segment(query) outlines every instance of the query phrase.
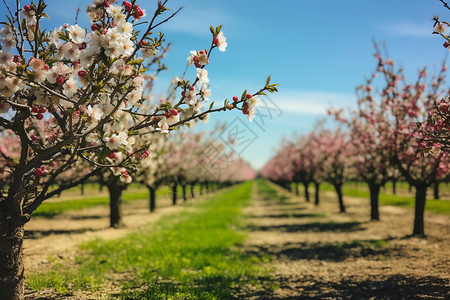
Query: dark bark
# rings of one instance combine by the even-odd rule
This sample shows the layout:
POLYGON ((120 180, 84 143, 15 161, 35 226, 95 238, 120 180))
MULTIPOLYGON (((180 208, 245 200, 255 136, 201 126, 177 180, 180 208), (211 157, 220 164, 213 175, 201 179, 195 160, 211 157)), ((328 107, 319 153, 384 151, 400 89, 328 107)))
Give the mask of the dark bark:
POLYGON ((412 187, 413 187, 410 183, 409 185, 409 193, 412 193, 412 187))
POLYGON ((396 194, 396 184, 397 180, 392 180, 392 190, 393 194, 396 194))
POLYGON ((186 184, 182 184, 182 191, 183 201, 187 201, 186 190, 186 184))
POLYGON ((310 202, 310 200, 308 188, 309 182, 303 182, 304 188, 304 193, 306 201, 306 202, 310 202))
POLYGON ((295 182, 295 192, 296 196, 299 196, 299 193, 298 182, 295 182))
POLYGON ((177 204, 177 184, 176 184, 172 186, 172 204, 175 205, 177 204))
POLYGON ((147 186, 149 190, 150 196, 149 194, 150 199, 149 206, 150 212, 153 212, 155 210, 156 206, 156 188, 151 186, 147 186))
POLYGON ((380 184, 378 184, 374 182, 368 182, 370 194, 371 214, 371 219, 372 221, 377 220, 379 220, 379 200, 380 184))
POLYGON ((415 199, 415 217, 414 222, 413 235, 424 235, 424 214, 426 199, 427 185, 422 183, 423 184, 418 184, 415 186, 416 190, 415 199))
POLYGON ((190 186, 191 198, 194 199, 195 197, 195 189, 194 191, 195 187, 195 184, 191 183, 193 184, 190 184, 190 186))
POLYGON ((291 183, 290 182, 286 182, 285 185, 285 186, 287 190, 287 191, 292 192, 291 183))
POLYGON ((85 195, 85 193, 84 184, 81 184, 80 187, 81 195, 85 195))
POLYGON ((338 197, 339 207, 341 213, 344 213, 346 210, 343 200, 342 188, 342 184, 333 184, 338 197))
POLYGON ((122 197, 123 187, 122 187, 116 182, 107 182, 107 186, 110 196, 110 227, 114 227, 115 228, 119 227, 123 225, 122 220, 122 210, 121 206, 123 201, 122 197))
POLYGON ((439 186, 440 182, 438 181, 436 181, 433 186, 433 189, 434 199, 439 199, 439 186))
POLYGON ((0 207, 0 300, 18 300, 24 298, 24 274, 23 251, 24 228, 20 218, 12 211, 1 206, 0 207))
POLYGON ((204 183, 200 183, 200 193, 199 191, 200 195, 204 195, 203 194, 204 183))
POLYGON ((314 182, 315 188, 315 204, 316 206, 319 205, 319 199, 320 183, 318 182, 314 182))

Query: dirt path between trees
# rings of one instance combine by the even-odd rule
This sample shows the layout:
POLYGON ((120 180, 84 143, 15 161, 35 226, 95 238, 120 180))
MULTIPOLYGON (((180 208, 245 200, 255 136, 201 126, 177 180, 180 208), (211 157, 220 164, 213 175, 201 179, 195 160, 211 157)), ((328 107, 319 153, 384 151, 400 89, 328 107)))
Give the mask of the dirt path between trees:
POLYGON ((367 199, 344 197, 347 213, 339 214, 336 196, 331 192, 321 195, 321 204, 317 207, 301 198, 295 197, 276 186, 272 185, 279 193, 287 196, 283 203, 257 196, 247 210, 251 232, 245 246, 246 252, 259 256, 269 255, 272 261, 272 281, 262 283, 263 287, 274 285, 280 287, 273 292, 267 288, 263 291, 249 292, 242 298, 251 299, 450 299, 450 217, 446 216, 426 213, 425 224, 426 238, 407 237, 412 231, 413 223, 413 210, 390 206, 382 206, 380 210, 381 221, 369 222, 369 203, 367 199))

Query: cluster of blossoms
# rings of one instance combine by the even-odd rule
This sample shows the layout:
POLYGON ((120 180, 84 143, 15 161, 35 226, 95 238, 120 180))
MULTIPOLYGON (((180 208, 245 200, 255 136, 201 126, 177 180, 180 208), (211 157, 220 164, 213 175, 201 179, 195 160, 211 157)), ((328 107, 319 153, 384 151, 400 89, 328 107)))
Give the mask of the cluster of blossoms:
MULTIPOLYGON (((423 129, 426 133, 422 143, 423 150, 426 154, 439 155, 441 151, 450 152, 450 113, 448 108, 449 104, 449 95, 444 96, 440 100, 436 99, 434 106, 429 112, 430 116, 428 122, 433 124, 433 129, 423 129)), ((434 17, 434 29, 433 33, 439 35, 445 39, 443 46, 450 50, 450 37, 448 34, 449 23, 445 21, 440 21, 439 17, 434 17)), ((450 8, 444 1, 443 3, 445 7, 450 10, 450 8)))
MULTIPOLYGON (((23 235, 16 233, 16 229, 23 232, 23 225, 28 222, 32 214, 46 199, 82 182, 100 170, 109 170, 125 183, 129 182, 140 161, 150 156, 151 135, 166 134, 198 119, 205 120, 210 113, 231 110, 227 102, 222 107, 200 110, 211 94, 208 85, 208 74, 205 68, 209 63, 211 53, 216 48, 224 52, 227 44, 220 27, 212 29, 211 48, 196 52, 192 59, 197 68, 197 75, 192 82, 183 78, 175 80, 173 97, 169 96, 156 103, 149 95, 154 79, 166 67, 160 62, 167 50, 163 34, 157 31, 158 26, 168 21, 177 14, 179 10, 165 17, 167 0, 160 1, 148 21, 140 21, 147 13, 134 1, 123 1, 120 6, 115 0, 95 0, 87 9, 91 26, 65 24, 51 31, 45 28, 46 4, 41 0, 37 4, 31 3, 21 7, 19 0, 15 11, 4 1, 7 22, 1 22, 0 35, 0 138, 6 137, 17 141, 9 144, 20 147, 12 151, 1 149, 0 159, 7 167, 2 170, 0 197, 0 227, 6 223, 11 235, 0 235, 1 245, 12 245, 8 255, 20 248, 17 243, 5 239, 23 235), (76 165, 82 165, 80 161, 87 163, 82 177, 73 176, 62 179, 62 175, 76 165), (51 188, 57 181, 58 188, 51 188)), ((0 291, 23 291, 23 274, 20 263, 4 265, 0 260, 0 291), (22 274, 22 279, 4 277, 3 274, 22 274)), ((274 85, 268 84, 254 95, 277 91, 274 85)), ((243 97, 237 104, 244 103, 243 97)))
POLYGON ((164 6, 167 1, 159 2, 152 19, 145 31, 138 31, 135 27, 143 23, 135 22, 145 16, 145 11, 133 1, 123 1, 120 6, 113 0, 96 0, 86 9, 92 26, 87 30, 77 24, 65 24, 51 31, 43 30, 42 24, 47 16, 44 12, 46 4, 42 1, 25 5, 21 14, 11 15, 0 31, 2 49, 0 53, 0 115, 0 127, 4 130, 10 130, 20 142, 21 147, 19 164, 12 166, 10 174, 20 171, 21 177, 9 176, 6 180, 12 188, 11 192, 4 191, 3 195, 33 199, 35 194, 17 194, 14 189, 34 190, 36 186, 42 187, 42 194, 32 211, 47 197, 47 189, 61 174, 71 168, 77 160, 82 159, 89 163, 93 170, 98 167, 107 167, 124 182, 131 182, 129 172, 143 157, 142 153, 150 148, 150 135, 160 133, 167 134, 185 124, 190 125, 198 119, 206 121, 210 113, 229 110, 242 103, 241 110, 251 118, 258 103, 257 95, 276 91, 275 85, 267 81, 265 87, 248 98, 247 92, 231 106, 226 100, 223 107, 213 108, 213 102, 207 110, 202 111, 202 106, 211 96, 207 67, 210 62, 210 56, 215 48, 222 52, 226 50, 227 43, 220 27, 211 28, 212 40, 210 49, 191 51, 187 64, 196 66, 196 78, 192 81, 176 78, 173 82, 174 95, 180 95, 176 90, 181 90, 181 97, 170 96, 154 104, 148 89, 159 72, 165 68, 160 62, 167 50, 162 33, 153 34, 156 27, 172 18, 178 11, 158 23, 155 21, 168 9, 164 6), (157 68, 153 75, 147 70, 153 70, 157 68), (48 165, 55 160, 56 166, 48 165), (46 165, 44 173, 41 165, 46 165))

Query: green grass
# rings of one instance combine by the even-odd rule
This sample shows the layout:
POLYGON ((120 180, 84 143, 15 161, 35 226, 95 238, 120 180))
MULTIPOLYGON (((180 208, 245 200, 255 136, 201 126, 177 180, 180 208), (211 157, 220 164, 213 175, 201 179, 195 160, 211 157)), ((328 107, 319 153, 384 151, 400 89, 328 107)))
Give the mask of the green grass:
MULTIPOLYGON (((69 200, 58 202, 51 202, 43 203, 33 214, 33 216, 48 217, 53 217, 67 211, 80 210, 85 208, 89 208, 99 206, 105 206, 109 205, 109 196, 101 196, 99 197, 87 197, 82 199, 74 200, 69 200)), ((134 192, 124 192, 123 197, 123 202, 128 202, 134 200, 145 199, 149 198, 149 192, 144 190, 140 191, 134 192)))
MULTIPOLYGON (((379 203, 382 205, 392 205, 413 208, 415 203, 414 196, 402 196, 380 192, 379 199, 379 203)), ((450 201, 442 200, 431 199, 427 199, 426 204, 426 211, 434 213, 450 215, 450 201)), ((370 194, 366 185, 359 184, 356 188, 354 184, 348 184, 343 186, 343 192, 345 196, 360 197, 370 199, 370 194)), ((333 186, 328 184, 321 184, 320 191, 334 191, 333 186)))
MULTIPOLYGON (((86 196, 80 199, 70 199, 57 202, 44 202, 33 214, 34 217, 46 217, 48 218, 53 217, 67 211, 82 210, 80 209, 90 208, 98 206, 109 206, 109 197, 106 192, 105 195, 100 195, 93 197, 86 196)), ((149 192, 147 188, 133 184, 133 189, 123 191, 123 199, 124 203, 136 200, 149 199, 149 192)), ((169 187, 162 187, 157 190, 157 197, 169 196, 169 187)), ((98 185, 94 184, 85 185, 85 195, 89 195, 89 191, 98 191, 98 185)), ((78 186, 70 190, 72 192, 81 190, 78 186)), ((181 197, 181 193, 179 193, 179 197, 181 197)))
POLYGON ((258 189, 258 193, 263 195, 263 199, 265 200, 269 200, 281 203, 285 202, 285 200, 289 198, 288 197, 284 195, 279 194, 278 192, 271 187, 269 185, 267 181, 263 179, 257 179, 256 181, 258 189))
POLYGON ((113 296, 122 299, 231 299, 234 287, 249 284, 257 288, 259 284, 256 278, 266 273, 258 264, 262 259, 247 255, 237 248, 243 243, 246 235, 242 230, 241 210, 249 200, 252 183, 248 182, 228 190, 212 199, 206 199, 193 207, 175 215, 168 215, 143 230, 129 235, 124 238, 111 241, 95 240, 82 245, 83 255, 76 259, 76 265, 71 269, 64 265, 57 265, 49 273, 28 275, 27 286, 34 290, 53 287, 62 294, 73 290, 100 290, 103 283, 118 278, 122 287, 122 294, 113 296))

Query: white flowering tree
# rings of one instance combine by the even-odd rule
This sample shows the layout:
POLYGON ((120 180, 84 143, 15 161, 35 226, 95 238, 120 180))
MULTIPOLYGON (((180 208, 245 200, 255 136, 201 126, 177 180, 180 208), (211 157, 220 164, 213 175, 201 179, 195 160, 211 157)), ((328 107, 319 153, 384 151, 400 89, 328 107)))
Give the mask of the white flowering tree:
POLYGON ((231 105, 226 101, 220 108, 210 104, 208 109, 201 111, 201 105, 206 102, 209 95, 206 67, 214 49, 225 50, 226 42, 220 27, 211 29, 212 39, 209 48, 191 52, 188 62, 197 68, 197 77, 191 81, 185 79, 177 80, 174 87, 180 97, 173 101, 163 101, 151 110, 144 103, 143 95, 146 77, 151 78, 164 68, 160 58, 166 48, 163 34, 156 31, 159 25, 168 21, 179 11, 167 15, 166 1, 160 2, 146 22, 139 21, 146 14, 134 0, 117 5, 111 0, 96 0, 87 9, 91 25, 88 30, 77 25, 65 25, 50 31, 45 28, 46 4, 41 0, 24 6, 17 0, 12 8, 5 0, 1 11, 6 14, 0 33, 1 42, 0 59, 0 130, 9 132, 11 138, 18 141, 19 150, 12 155, 5 151, 0 152, 1 158, 8 163, 3 166, 0 199, 0 299, 23 299, 24 272, 22 243, 24 234, 24 224, 29 221, 32 213, 47 199, 84 181, 100 168, 109 168, 124 182, 130 182, 129 170, 134 168, 136 160, 142 159, 150 144, 136 147, 135 137, 169 132, 190 121, 204 117, 210 113, 238 108, 251 117, 254 108, 258 103, 257 96, 267 91, 274 92, 277 88, 268 82, 261 90, 251 94, 245 93, 231 105), (55 189, 50 188, 60 175, 80 159, 90 163, 92 170, 82 178, 70 179, 62 183, 55 189), (120 162, 112 163, 106 159, 113 154, 124 157, 120 162))

